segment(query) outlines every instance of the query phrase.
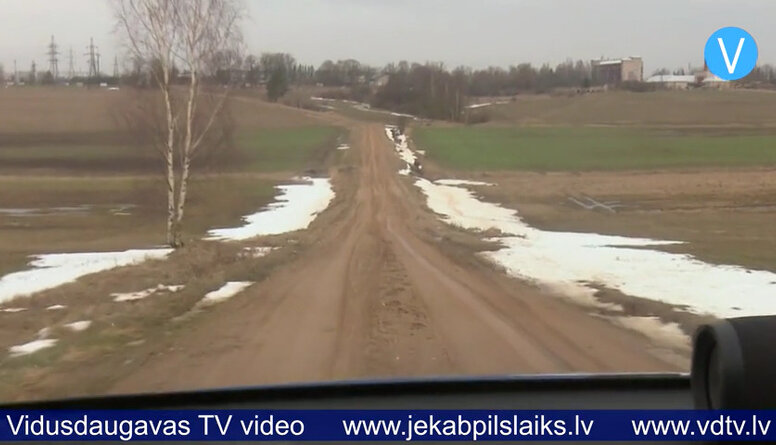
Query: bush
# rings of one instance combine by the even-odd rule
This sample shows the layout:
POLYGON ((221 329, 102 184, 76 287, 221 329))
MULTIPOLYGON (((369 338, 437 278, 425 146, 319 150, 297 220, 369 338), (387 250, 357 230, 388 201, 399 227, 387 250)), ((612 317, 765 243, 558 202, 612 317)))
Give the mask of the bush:
POLYGON ((620 89, 627 91, 636 92, 653 92, 657 89, 655 84, 645 82, 633 81, 626 81, 621 83, 620 89))
POLYGON ((487 122, 491 120, 491 115, 488 111, 480 109, 473 109, 468 111, 466 122, 469 125, 473 125, 487 122))

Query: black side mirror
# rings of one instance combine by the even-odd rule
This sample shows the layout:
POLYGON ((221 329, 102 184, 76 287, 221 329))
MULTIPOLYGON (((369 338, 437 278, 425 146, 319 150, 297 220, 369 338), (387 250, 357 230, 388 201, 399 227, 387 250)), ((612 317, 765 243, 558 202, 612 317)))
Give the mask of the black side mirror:
POLYGON ((695 332, 691 376, 692 390, 696 409, 776 409, 776 316, 761 316, 724 320, 702 326, 695 332))

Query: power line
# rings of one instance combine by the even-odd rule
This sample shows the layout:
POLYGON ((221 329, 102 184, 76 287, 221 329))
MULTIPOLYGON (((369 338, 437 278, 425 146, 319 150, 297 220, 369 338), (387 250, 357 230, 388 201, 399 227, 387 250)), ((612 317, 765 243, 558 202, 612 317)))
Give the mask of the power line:
POLYGON ((90 39, 90 44, 87 48, 88 53, 84 55, 88 57, 89 69, 89 78, 94 78, 99 77, 100 72, 99 65, 100 54, 97 52, 98 48, 94 45, 93 38, 90 39))
POLYGON ((56 45, 55 41, 53 34, 51 37, 51 42, 48 47, 47 55, 49 56, 49 71, 52 75, 54 79, 57 79, 59 75, 58 66, 58 57, 59 53, 57 43, 56 45))

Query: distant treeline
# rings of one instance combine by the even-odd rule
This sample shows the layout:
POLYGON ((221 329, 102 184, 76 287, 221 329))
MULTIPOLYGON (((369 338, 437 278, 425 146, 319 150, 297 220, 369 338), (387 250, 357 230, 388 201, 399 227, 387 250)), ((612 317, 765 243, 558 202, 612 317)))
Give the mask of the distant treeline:
MULTIPOLYGON (((487 120, 486 111, 466 109, 472 98, 483 97, 510 96, 528 93, 546 93, 559 90, 586 91, 600 84, 589 61, 569 60, 554 66, 547 64, 536 67, 528 63, 521 63, 507 68, 491 67, 484 69, 461 67, 449 69, 438 63, 417 64, 403 61, 376 68, 352 59, 333 61, 329 59, 317 67, 297 62, 292 55, 285 53, 267 53, 245 57, 232 53, 224 53, 215 58, 208 73, 204 73, 204 80, 221 85, 238 85, 244 88, 263 86, 270 101, 278 101, 294 86, 311 85, 330 88, 322 95, 337 99, 348 99, 368 103, 374 107, 435 119, 476 121, 487 120)), ((104 82, 145 87, 153 87, 153 74, 158 64, 151 61, 132 60, 119 77, 78 78, 70 80, 86 83, 104 82)), ((770 65, 763 65, 755 68, 749 76, 736 82, 737 86, 748 88, 776 88, 776 68, 770 65)), ((656 85, 636 82, 624 82, 620 88, 636 91, 653 91, 656 85)), ((39 73, 36 79, 22 79, 30 83, 56 83, 50 73, 39 73)), ((172 76, 180 83, 188 82, 187 72, 175 69, 172 76)), ((668 69, 659 69, 652 74, 670 74, 668 69)), ((8 77, 0 66, 0 81, 8 77)), ((686 74, 681 67, 672 74, 686 74)))

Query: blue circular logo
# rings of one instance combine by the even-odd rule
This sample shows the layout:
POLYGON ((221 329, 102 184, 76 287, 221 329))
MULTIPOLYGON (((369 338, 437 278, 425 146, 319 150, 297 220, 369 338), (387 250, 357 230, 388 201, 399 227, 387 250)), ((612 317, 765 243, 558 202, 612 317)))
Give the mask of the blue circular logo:
POLYGON ((750 73, 756 65, 758 57, 758 49, 754 38, 746 31, 737 27, 726 27, 718 30, 711 35, 706 43, 704 54, 708 69, 715 75, 724 80, 736 80, 744 77, 750 73))

